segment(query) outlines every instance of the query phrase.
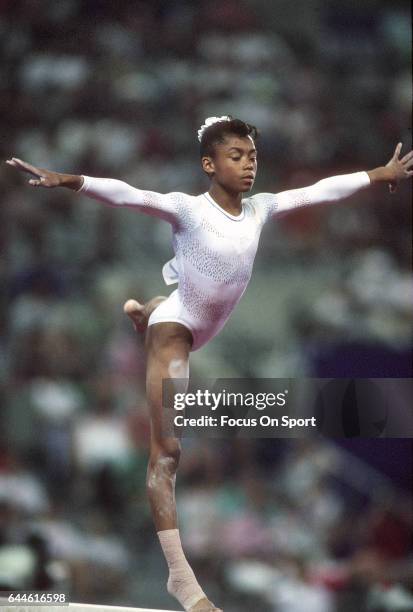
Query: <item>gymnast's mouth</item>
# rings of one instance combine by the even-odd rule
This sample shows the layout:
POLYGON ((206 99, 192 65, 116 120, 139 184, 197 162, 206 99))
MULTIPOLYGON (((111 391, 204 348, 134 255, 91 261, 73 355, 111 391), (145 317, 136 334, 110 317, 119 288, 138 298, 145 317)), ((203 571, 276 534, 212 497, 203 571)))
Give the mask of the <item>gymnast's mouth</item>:
POLYGON ((255 178, 256 177, 252 174, 247 174, 249 175, 246 175, 240 178, 242 178, 242 180, 254 180, 255 178))

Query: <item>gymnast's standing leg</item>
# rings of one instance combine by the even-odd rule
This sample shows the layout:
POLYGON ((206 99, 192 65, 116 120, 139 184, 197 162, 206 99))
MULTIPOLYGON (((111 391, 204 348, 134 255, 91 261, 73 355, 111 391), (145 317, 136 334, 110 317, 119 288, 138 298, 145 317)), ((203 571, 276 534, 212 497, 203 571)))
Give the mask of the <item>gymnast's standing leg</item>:
MULTIPOLYGON (((147 490, 153 518, 157 532, 169 569, 168 592, 175 597, 188 612, 221 612, 207 598, 198 583, 193 572, 186 559, 182 549, 178 527, 175 497, 175 481, 181 450, 178 438, 163 436, 163 426, 165 417, 162 399, 162 381, 167 378, 188 379, 189 373, 189 355, 192 344, 192 334, 188 329, 179 323, 168 322, 155 324, 148 327, 146 333, 147 370, 146 377, 147 400, 150 412, 151 426, 150 454, 147 475, 147 490)), ((136 329, 143 331, 151 313, 163 298, 155 298, 143 306, 134 300, 128 300, 123 308, 133 321, 136 329)))

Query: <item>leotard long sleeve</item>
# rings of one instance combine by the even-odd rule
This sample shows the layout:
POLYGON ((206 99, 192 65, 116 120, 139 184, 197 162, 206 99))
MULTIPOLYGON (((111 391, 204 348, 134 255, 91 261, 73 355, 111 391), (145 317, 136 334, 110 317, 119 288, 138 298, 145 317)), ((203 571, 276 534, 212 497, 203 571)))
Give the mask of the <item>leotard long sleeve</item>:
POLYGON ((99 178, 83 176, 84 181, 81 187, 78 191, 83 193, 88 196, 103 202, 111 206, 120 207, 129 207, 167 221, 174 225, 178 226, 181 215, 182 217, 181 195, 185 198, 185 194, 173 193, 165 194, 161 194, 154 192, 135 188, 123 181, 110 178, 99 178))
POLYGON ((166 284, 178 283, 178 288, 154 310, 149 319, 148 325, 170 321, 180 323, 191 331, 193 338, 192 350, 196 350, 206 343, 222 329, 248 285, 263 225, 270 217, 297 207, 339 200, 350 196, 371 183, 366 171, 324 179, 309 187, 281 192, 277 194, 263 193, 242 199, 242 211, 239 216, 232 215, 219 206, 207 192, 197 196, 176 192, 163 195, 154 192, 137 189, 123 182, 114 179, 85 177, 80 192, 112 206, 125 206, 167 221, 172 225, 175 257, 164 266, 163 273, 166 284))
POLYGON ((284 191, 276 194, 268 193, 257 194, 256 198, 266 207, 268 216, 272 216, 281 213, 300 207, 324 203, 332 202, 347 198, 364 188, 370 186, 370 179, 367 172, 362 171, 349 174, 335 176, 323 179, 308 187, 284 191))

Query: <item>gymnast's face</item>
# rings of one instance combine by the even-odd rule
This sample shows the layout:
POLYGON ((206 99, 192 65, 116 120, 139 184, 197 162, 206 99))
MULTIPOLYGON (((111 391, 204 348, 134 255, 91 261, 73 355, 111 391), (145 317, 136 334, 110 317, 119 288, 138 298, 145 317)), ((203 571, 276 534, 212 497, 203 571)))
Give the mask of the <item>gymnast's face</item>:
POLYGON ((204 157, 202 161, 204 170, 208 173, 211 179, 232 193, 242 193, 250 191, 254 182, 257 170, 257 151, 253 140, 250 136, 244 137, 228 134, 225 138, 224 143, 216 144, 213 157, 204 157))

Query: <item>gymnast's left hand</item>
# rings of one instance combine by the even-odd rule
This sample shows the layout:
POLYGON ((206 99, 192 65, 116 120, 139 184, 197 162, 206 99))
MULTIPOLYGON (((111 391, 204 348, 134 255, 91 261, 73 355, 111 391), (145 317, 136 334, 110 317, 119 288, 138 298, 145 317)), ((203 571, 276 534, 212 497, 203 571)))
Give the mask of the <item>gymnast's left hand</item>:
POLYGON ((34 178, 31 178, 28 182, 31 186, 36 187, 54 188, 55 187, 65 187, 77 191, 81 188, 84 180, 83 176, 67 174, 56 172, 35 166, 18 158, 13 157, 10 159, 6 160, 6 163, 20 171, 31 174, 34 178))
POLYGON ((43 168, 39 168, 18 158, 11 157, 13 158, 6 160, 6 163, 21 171, 28 173, 35 177, 28 181, 31 186, 38 187, 38 186, 50 188, 60 186, 62 183, 60 173, 54 172, 43 168))

